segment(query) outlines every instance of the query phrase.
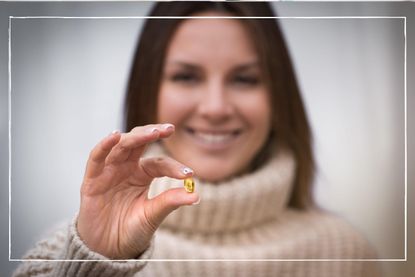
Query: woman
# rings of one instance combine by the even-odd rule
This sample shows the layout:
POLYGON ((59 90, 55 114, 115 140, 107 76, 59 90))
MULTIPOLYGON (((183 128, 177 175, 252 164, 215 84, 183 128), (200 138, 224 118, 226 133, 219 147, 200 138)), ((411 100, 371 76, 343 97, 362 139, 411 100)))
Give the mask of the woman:
MULTIPOLYGON (((81 190, 81 205, 79 214, 69 226, 67 233, 60 231, 52 238, 41 243, 24 258, 81 260, 77 262, 49 262, 24 264, 16 271, 16 276, 212 276, 220 274, 258 276, 372 276, 376 271, 369 262, 279 261, 256 262, 247 260, 282 259, 357 259, 372 258, 373 254, 365 240, 344 222, 315 208, 311 193, 314 168, 310 130, 286 47, 274 19, 178 18, 148 20, 144 26, 133 64, 126 102, 126 133, 114 132, 105 138, 91 151, 81 190), (188 193, 183 189, 181 180, 194 176, 198 192, 188 193), (229 260, 214 262, 148 262, 147 259, 164 259, 229 260), (105 260, 130 260, 131 261, 87 262, 82 260, 105 260)), ((157 16, 191 16, 206 17, 243 16, 274 16, 268 3, 180 2, 157 3, 150 15, 157 16)))

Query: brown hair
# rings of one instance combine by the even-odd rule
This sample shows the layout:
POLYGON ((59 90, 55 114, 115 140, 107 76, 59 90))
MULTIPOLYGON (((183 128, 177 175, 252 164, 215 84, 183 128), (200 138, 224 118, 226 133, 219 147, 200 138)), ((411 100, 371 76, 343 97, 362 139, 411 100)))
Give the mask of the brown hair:
MULTIPOLYGON (((289 202, 289 206, 302 209, 313 206, 312 185, 314 174, 314 162, 312 148, 312 135, 291 62, 282 34, 275 19, 240 19, 249 32, 257 50, 262 69, 271 95, 271 105, 273 113, 271 134, 268 142, 256 157, 255 163, 262 163, 271 150, 272 145, 292 150, 296 161, 296 171, 293 190, 289 202)), ((179 25, 186 18, 158 18, 147 20, 142 30, 141 37, 135 53, 129 80, 125 105, 125 129, 129 132, 133 127, 149 124, 156 122, 157 100, 160 82, 166 53, 171 39, 179 25)), ((253 17, 271 17, 275 16, 269 4, 265 2, 160 2, 156 4, 149 16, 188 16, 207 11, 216 11, 234 16, 253 17)))

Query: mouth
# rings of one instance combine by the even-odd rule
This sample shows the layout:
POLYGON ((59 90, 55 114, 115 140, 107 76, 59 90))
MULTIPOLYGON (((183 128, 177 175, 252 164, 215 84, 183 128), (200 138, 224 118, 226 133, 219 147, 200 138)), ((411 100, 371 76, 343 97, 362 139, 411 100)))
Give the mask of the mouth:
POLYGON ((240 137, 243 132, 242 129, 238 128, 222 130, 218 130, 198 129, 189 127, 185 127, 185 132, 195 141, 200 145, 212 149, 221 149, 226 148, 230 146, 240 137))

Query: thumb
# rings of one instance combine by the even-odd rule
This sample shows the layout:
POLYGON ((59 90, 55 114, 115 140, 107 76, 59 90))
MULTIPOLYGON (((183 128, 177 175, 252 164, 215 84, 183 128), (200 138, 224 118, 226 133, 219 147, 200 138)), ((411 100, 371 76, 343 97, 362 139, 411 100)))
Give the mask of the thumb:
POLYGON ((166 217, 173 211, 181 206, 187 205, 191 205, 199 201, 199 196, 197 192, 191 193, 186 192, 183 188, 173 188, 175 189, 170 189, 149 200, 151 204, 149 209, 146 214, 149 221, 156 226, 159 226, 166 217))

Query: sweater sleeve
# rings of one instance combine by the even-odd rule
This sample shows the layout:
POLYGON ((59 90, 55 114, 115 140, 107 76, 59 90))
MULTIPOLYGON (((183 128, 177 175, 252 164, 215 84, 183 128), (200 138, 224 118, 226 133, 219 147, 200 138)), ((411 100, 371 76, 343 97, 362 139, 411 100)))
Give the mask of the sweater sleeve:
POLYGON ((55 232, 50 238, 38 242, 35 247, 27 252, 23 259, 34 260, 21 263, 14 273, 13 277, 63 277, 69 276, 92 277, 99 276, 106 277, 133 276, 143 268, 148 263, 144 260, 150 259, 153 251, 153 246, 154 242, 152 241, 148 249, 136 259, 121 261, 112 261, 98 253, 91 251, 80 238, 76 229, 76 217, 68 226, 55 232))

